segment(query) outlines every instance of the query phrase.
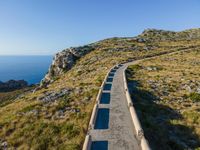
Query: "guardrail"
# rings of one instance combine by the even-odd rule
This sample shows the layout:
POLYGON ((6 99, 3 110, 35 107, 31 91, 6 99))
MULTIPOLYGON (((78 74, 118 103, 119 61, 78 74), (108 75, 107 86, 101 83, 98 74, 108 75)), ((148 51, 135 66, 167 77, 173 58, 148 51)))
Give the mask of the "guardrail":
POLYGON ((90 150, 91 144, 92 142, 90 134, 89 136, 89 131, 92 129, 94 129, 94 126, 96 119, 99 107, 98 105, 99 105, 103 90, 104 86, 111 71, 113 69, 116 67, 118 67, 118 65, 116 65, 110 69, 106 75, 102 83, 97 96, 95 104, 93 108, 92 114, 91 117, 89 124, 88 132, 85 138, 85 139, 82 150, 90 150))
POLYGON ((126 97, 129 109, 131 116, 134 126, 134 127, 136 131, 137 137, 140 141, 140 143, 142 150, 151 150, 151 149, 148 142, 145 137, 144 134, 144 133, 139 120, 136 112, 134 107, 133 106, 132 100, 128 89, 127 81, 125 72, 127 68, 127 66, 123 71, 123 75, 124 85, 126 97))

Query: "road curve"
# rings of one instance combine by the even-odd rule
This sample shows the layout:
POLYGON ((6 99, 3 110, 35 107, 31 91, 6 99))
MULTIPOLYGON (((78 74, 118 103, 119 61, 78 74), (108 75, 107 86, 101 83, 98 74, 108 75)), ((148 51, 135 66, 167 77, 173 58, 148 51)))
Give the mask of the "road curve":
MULTIPOLYGON (((109 116, 108 121, 109 119, 109 124, 107 129, 94 129, 90 130, 89 134, 91 135, 91 139, 93 143, 96 141, 107 141, 108 143, 107 149, 112 150, 140 150, 140 148, 138 140, 137 140, 134 128, 129 109, 127 103, 124 86, 123 77, 123 72, 126 66, 127 65, 122 65, 124 66, 119 67, 114 74, 112 82, 109 82, 112 86, 110 92, 110 103, 108 104, 99 104, 99 109, 104 108, 110 109, 109 110, 109 116)), ((105 89, 102 93, 108 92, 109 94, 109 90, 105 89)), ((107 81, 104 87, 108 85, 108 81, 107 81)), ((94 147, 93 144, 92 147, 94 147)))
MULTIPOLYGON (((137 138, 136 132, 132 121, 130 112, 128 106, 125 91, 123 77, 123 73, 126 68, 130 65, 136 64, 142 61, 158 57, 162 55, 170 55, 175 54, 181 52, 188 51, 190 50, 182 50, 178 51, 159 55, 130 62, 126 63, 123 65, 115 69, 115 71, 112 76, 107 76, 113 78, 113 80, 107 80, 104 86, 102 93, 110 93, 109 101, 104 100, 108 102, 103 104, 102 103, 98 104, 97 118, 95 120, 94 127, 90 128, 86 137, 87 141, 91 141, 86 143, 84 150, 88 150, 88 143, 89 143, 89 149, 92 150, 141 150, 141 146, 139 141, 137 138), (113 85, 108 87, 108 84, 113 85)), ((101 100, 104 99, 108 99, 107 97, 101 96, 101 100)), ((111 72, 114 71, 112 68, 111 72)))

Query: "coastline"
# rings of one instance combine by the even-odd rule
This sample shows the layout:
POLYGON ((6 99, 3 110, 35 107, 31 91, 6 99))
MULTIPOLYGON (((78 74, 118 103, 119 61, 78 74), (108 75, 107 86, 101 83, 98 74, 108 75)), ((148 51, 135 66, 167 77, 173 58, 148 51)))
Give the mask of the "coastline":
POLYGON ((53 57, 52 55, 22 55, 14 56, 8 55, 6 56, 0 55, 0 81, 5 82, 12 79, 13 80, 23 80, 27 81, 29 85, 36 84, 40 83, 40 82, 43 78, 47 72, 50 65, 52 61, 53 57))

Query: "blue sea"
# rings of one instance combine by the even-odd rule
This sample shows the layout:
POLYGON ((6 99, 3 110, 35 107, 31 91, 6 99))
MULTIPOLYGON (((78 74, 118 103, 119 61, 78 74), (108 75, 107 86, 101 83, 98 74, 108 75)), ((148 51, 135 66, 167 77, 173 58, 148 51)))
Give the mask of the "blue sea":
POLYGON ((53 56, 0 56, 0 81, 4 81, 3 82, 7 81, 11 79, 18 80, 24 80, 28 82, 30 84, 35 84, 40 82, 41 80, 45 75, 46 74, 51 63, 53 58, 53 56))

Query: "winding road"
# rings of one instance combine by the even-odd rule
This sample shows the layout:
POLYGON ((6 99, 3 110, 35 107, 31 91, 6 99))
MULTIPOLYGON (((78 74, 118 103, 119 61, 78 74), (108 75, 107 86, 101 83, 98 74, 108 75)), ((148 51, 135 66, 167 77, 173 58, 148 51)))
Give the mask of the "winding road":
POLYGON ((94 120, 93 126, 89 128, 83 148, 83 150, 134 150, 149 149, 147 144, 146 147, 141 147, 141 140, 139 140, 137 135, 135 126, 134 126, 128 106, 123 77, 123 73, 127 66, 136 64, 142 61, 158 57, 162 55, 170 55, 175 54, 180 52, 189 51, 187 48, 186 50, 182 50, 158 55, 147 58, 126 63, 117 67, 113 68, 108 75, 105 83, 101 90, 101 94, 99 102, 94 108, 93 112, 97 112, 96 117, 93 117, 96 115, 92 115, 91 120, 94 120))
POLYGON ((98 111, 97 119, 95 124, 108 124, 108 128, 95 128, 91 130, 89 134, 90 134, 93 142, 92 143, 91 149, 98 150, 110 149, 111 150, 139 150, 140 148, 138 141, 134 133, 135 133, 129 110, 126 99, 125 90, 123 84, 124 84, 123 79, 123 72, 127 65, 123 65, 123 66, 114 69, 110 72, 114 71, 107 77, 110 78, 108 79, 113 78, 113 82, 106 82, 104 86, 103 95, 101 98, 101 100, 105 98, 104 93, 110 94, 110 103, 108 104, 102 104, 100 100, 99 109, 100 110, 104 109, 103 110, 107 109, 109 111, 109 115, 105 115, 100 111, 98 111), (109 87, 108 84, 112 85, 110 90, 109 88, 105 89, 105 87, 109 87), (101 119, 100 118, 99 120, 99 115, 103 116, 103 123, 101 119))

